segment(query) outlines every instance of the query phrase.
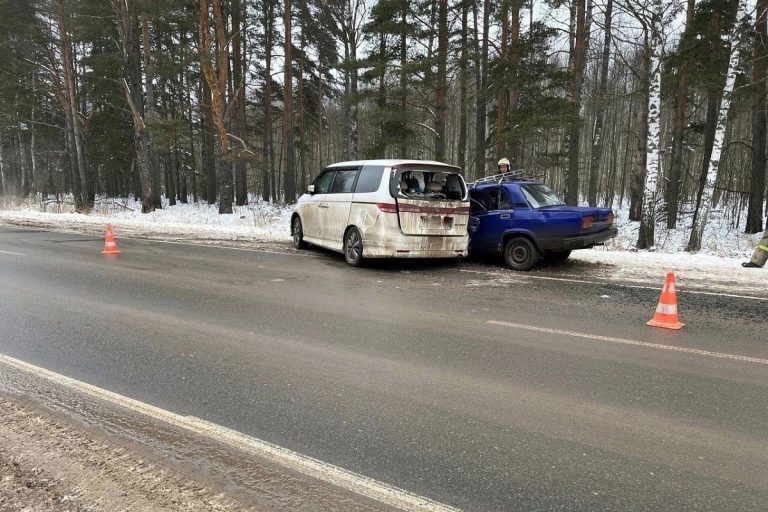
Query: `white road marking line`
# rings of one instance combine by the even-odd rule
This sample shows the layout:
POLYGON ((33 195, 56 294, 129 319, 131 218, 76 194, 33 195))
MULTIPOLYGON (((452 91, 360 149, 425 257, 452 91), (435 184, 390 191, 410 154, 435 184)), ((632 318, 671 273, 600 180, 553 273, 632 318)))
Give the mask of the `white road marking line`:
POLYGON ((548 333, 615 343, 627 345, 645 347, 717 358, 768 365, 768 359, 764 359, 746 356, 688 348, 653 343, 627 339, 582 333, 564 330, 512 323, 503 321, 487 320, 488 324, 508 327, 539 332, 544 332, 548 333))
POLYGON ((26 254, 13 252, 9 251, 0 250, 0 253, 5 254, 21 256, 26 256, 26 254))
POLYGON ((43 378, 54 383, 167 423, 225 443, 272 462, 277 463, 323 482, 333 485, 405 511, 422 512, 460 512, 458 509, 365 476, 236 431, 192 416, 182 416, 165 410, 48 370, 0 353, 0 363, 43 378))
MULTIPOLYGON (((598 277, 601 281, 596 281, 546 276, 530 275, 520 276, 524 279, 536 279, 558 281, 597 285, 611 285, 629 288, 655 290, 661 292, 662 286, 653 286, 633 285, 598 277)), ((685 289, 677 289, 677 292, 683 294, 694 294, 747 299, 751 300, 768 301, 768 297, 760 297, 748 295, 733 294, 685 289)), ((470 270, 461 269, 460 272, 465 272, 489 275, 490 276, 498 276, 498 273, 470 270)))

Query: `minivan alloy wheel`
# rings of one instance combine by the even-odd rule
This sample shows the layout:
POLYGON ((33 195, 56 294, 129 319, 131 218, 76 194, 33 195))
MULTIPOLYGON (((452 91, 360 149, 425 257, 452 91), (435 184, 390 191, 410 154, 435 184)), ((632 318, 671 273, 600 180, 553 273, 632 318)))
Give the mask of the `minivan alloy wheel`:
POLYGON ((357 267, 361 266, 363 261, 363 246, 362 239, 358 230, 353 227, 348 230, 345 236, 344 243, 344 255, 348 264, 357 267))
POLYGON ((292 231, 293 244, 296 249, 302 249, 306 247, 306 244, 303 239, 303 231, 301 219, 297 215, 292 222, 292 226, 291 233, 292 231))

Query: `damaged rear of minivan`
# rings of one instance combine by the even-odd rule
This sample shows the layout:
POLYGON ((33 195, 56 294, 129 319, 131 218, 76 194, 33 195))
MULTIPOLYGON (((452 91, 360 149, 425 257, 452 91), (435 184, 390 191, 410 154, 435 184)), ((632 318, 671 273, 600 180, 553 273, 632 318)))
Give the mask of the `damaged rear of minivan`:
POLYGON ((469 203, 466 185, 458 167, 438 162, 411 160, 377 160, 361 162, 342 162, 328 167, 319 176, 309 193, 300 198, 292 220, 293 242, 298 248, 304 241, 342 252, 350 265, 361 266, 365 258, 460 258, 466 256, 468 243, 467 227, 469 216, 469 203), (333 195, 335 179, 346 179, 350 193, 333 195), (343 225, 345 229, 327 233, 324 228, 332 224, 343 225), (302 226, 307 222, 317 223, 319 226, 302 226), (312 233, 311 237, 304 237, 303 232, 312 233), (313 204, 317 204, 318 212, 313 211, 313 204), (326 176, 335 171, 335 176, 326 176), (322 192, 322 198, 315 197, 322 192))

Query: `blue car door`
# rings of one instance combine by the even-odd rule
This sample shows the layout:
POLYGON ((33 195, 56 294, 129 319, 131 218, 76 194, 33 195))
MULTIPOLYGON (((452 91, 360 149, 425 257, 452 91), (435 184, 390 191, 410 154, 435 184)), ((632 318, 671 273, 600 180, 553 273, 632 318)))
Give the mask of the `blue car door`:
POLYGON ((514 212, 509 209, 499 209, 499 188, 474 189, 470 191, 471 203, 471 213, 468 230, 470 239, 469 250, 477 253, 488 253, 498 251, 500 244, 501 236, 511 222, 514 212))

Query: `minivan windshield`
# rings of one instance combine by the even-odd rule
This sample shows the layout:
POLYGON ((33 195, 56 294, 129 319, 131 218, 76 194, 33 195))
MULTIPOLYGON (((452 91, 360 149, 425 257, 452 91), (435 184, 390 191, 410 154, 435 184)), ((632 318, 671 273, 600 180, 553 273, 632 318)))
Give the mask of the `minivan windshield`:
POLYGON ((443 171, 438 168, 428 168, 422 169, 415 167, 414 168, 396 169, 393 173, 390 187, 392 195, 396 197, 429 200, 463 200, 466 196, 466 188, 464 182, 456 171, 447 169, 443 171))
POLYGON ((519 187, 533 208, 539 208, 551 206, 557 206, 566 204, 557 196, 555 192, 545 185, 541 184, 527 184, 519 187))

